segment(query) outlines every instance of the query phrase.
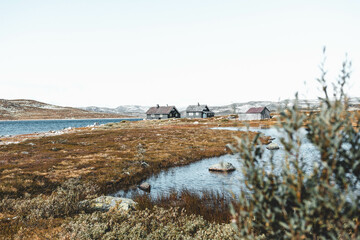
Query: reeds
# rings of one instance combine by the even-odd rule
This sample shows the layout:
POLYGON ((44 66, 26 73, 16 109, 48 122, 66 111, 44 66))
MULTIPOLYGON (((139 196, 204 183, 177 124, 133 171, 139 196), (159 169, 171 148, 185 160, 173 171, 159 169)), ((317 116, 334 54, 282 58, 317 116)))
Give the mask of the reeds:
POLYGON ((139 210, 151 209, 155 206, 161 207, 165 209, 169 209, 175 207, 181 210, 185 210, 186 214, 191 215, 193 214, 201 216, 206 220, 210 222, 219 223, 229 223, 231 219, 231 215, 229 209, 230 204, 232 201, 228 194, 212 191, 206 191, 194 192, 187 189, 182 189, 184 190, 178 191, 173 190, 168 194, 162 194, 154 198, 147 194, 146 193, 137 195, 133 198, 138 204, 137 206, 139 210))

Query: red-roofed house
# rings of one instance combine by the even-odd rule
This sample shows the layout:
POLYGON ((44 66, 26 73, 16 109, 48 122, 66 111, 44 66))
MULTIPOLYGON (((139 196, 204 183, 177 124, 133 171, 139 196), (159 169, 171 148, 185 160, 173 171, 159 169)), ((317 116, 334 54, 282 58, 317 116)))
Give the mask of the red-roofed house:
POLYGON ((239 115, 239 119, 242 120, 257 120, 270 119, 270 112, 268 108, 264 107, 259 107, 257 108, 251 108, 245 113, 239 115))

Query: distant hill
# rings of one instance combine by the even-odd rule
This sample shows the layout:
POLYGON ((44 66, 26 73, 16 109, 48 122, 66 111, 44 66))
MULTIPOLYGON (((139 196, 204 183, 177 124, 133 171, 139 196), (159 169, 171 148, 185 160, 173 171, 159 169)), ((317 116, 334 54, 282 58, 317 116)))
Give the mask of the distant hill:
POLYGON ((28 120, 39 119, 74 119, 97 118, 124 118, 129 117, 124 115, 113 113, 103 113, 88 111, 82 109, 67 107, 63 107, 44 103, 32 100, 19 99, 15 100, 10 100, 0 99, 0 120, 23 120, 30 119, 28 120))
MULTIPOLYGON (((249 109, 253 107, 266 107, 272 112, 276 112, 283 109, 287 106, 291 106, 294 100, 283 100, 278 102, 268 101, 253 101, 242 103, 235 103, 223 106, 210 106, 210 108, 217 116, 233 114, 244 113, 249 109)), ((320 100, 299 100, 299 108, 303 110, 317 110, 320 106, 320 100)), ((350 110, 360 109, 360 98, 351 98, 349 102, 350 110)))
POLYGON ((96 107, 97 106, 83 107, 80 108, 87 111, 91 111, 101 113, 105 113, 120 114, 129 116, 140 117, 145 117, 146 114, 145 114, 148 109, 150 108, 149 106, 129 105, 123 105, 116 108, 96 107))
MULTIPOLYGON (((208 106, 217 116, 242 113, 246 112, 249 108, 266 106, 270 111, 275 112, 286 107, 286 105, 291 105, 294 100, 284 100, 279 102, 267 101, 253 101, 242 103, 235 103, 227 105, 219 106, 208 106)), ((116 108, 89 107, 80 108, 82 109, 102 113, 113 113, 127 115, 132 116, 145 117, 145 113, 149 108, 149 106, 130 105, 123 105, 116 108)), ((308 110, 314 110, 318 109, 320 104, 319 100, 299 100, 299 104, 301 109, 308 110)), ((360 109, 360 98, 350 98, 350 109, 360 109)), ((176 106, 179 111, 180 111, 182 116, 186 116, 185 115, 186 106, 176 106)))

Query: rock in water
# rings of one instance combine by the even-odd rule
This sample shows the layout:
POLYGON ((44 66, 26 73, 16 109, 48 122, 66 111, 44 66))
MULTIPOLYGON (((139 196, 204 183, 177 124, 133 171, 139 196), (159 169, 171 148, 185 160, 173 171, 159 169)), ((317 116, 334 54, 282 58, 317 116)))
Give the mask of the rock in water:
POLYGON ((235 170, 236 169, 231 163, 225 162, 220 162, 222 163, 215 164, 209 167, 209 171, 228 172, 230 172, 235 170))
POLYGON ((139 186, 140 189, 147 192, 150 192, 151 188, 150 184, 146 182, 145 182, 140 185, 139 186))
POLYGON ((134 210, 137 203, 131 199, 125 198, 116 197, 108 196, 103 196, 90 200, 86 200, 79 203, 82 204, 89 204, 89 207, 94 210, 107 211, 111 210, 112 209, 116 211, 121 212, 132 210, 134 210))
POLYGON ((266 148, 269 150, 278 150, 279 149, 279 145, 275 143, 272 143, 268 144, 266 148))

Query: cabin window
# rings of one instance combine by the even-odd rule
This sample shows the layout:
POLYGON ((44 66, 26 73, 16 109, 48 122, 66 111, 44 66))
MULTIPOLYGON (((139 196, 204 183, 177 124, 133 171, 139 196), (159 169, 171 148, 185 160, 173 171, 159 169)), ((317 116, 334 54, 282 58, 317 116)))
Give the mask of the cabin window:
POLYGON ((162 114, 160 114, 160 117, 163 118, 165 116, 162 114))
POLYGON ((155 114, 151 114, 151 117, 155 117, 155 114))
POLYGON ((193 116, 194 113, 190 112, 189 115, 189 116, 193 116))
POLYGON ((194 114, 198 115, 196 116, 199 116, 201 114, 198 112, 194 114))

